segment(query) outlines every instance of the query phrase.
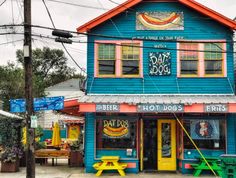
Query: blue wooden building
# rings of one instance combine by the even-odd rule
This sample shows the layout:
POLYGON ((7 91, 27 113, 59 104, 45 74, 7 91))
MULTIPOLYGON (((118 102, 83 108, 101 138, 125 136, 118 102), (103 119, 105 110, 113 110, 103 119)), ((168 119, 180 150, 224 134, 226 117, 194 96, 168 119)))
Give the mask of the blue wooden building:
POLYGON ((192 171, 190 164, 196 161, 199 154, 192 142, 196 144, 204 156, 212 156, 217 157, 224 153, 236 154, 236 99, 234 91, 233 32, 236 28, 236 23, 222 15, 192 0, 129 0, 124 3, 78 28, 78 33, 87 33, 88 38, 87 65, 87 94, 72 102, 68 106, 80 105, 78 111, 86 114, 85 129, 85 162, 86 172, 95 172, 93 164, 100 161, 101 156, 108 155, 120 156, 120 161, 128 163, 127 172, 137 172, 150 170, 165 171, 179 171, 183 173, 188 173, 192 171))

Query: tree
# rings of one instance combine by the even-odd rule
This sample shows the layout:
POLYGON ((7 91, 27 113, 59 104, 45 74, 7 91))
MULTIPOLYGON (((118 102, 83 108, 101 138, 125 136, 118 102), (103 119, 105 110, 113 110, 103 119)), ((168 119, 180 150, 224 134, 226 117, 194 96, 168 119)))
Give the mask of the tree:
MULTIPOLYGON (((13 63, 8 63, 8 65, 6 66, 0 66, 0 99, 4 102, 3 107, 4 110, 9 110, 9 100, 11 99, 24 98, 24 73, 23 69, 18 67, 13 63)), ((44 84, 42 84, 40 79, 36 76, 34 74, 33 79, 34 79, 33 88, 33 96, 37 96, 36 97, 45 95, 44 94, 44 84)))
MULTIPOLYGON (((42 50, 38 48, 32 51, 33 65, 32 63, 33 73, 33 97, 36 98, 45 96, 44 90, 48 87, 64 81, 71 78, 83 78, 76 74, 74 68, 68 67, 67 62, 68 59, 65 56, 63 51, 59 49, 51 49, 45 46, 42 50)), ((3 106, 4 110, 9 110, 9 99, 25 98, 24 85, 24 70, 13 63, 8 63, 8 66, 0 66, 0 99, 4 102, 3 106)), ((18 63, 23 64, 24 58, 22 50, 17 50, 16 54, 18 63)))
MULTIPOLYGON (((76 70, 72 68, 67 65, 68 60, 65 56, 63 51, 59 49, 51 49, 47 47, 45 47, 42 49, 36 48, 36 49, 32 51, 32 55, 33 61, 32 65, 34 75, 41 79, 42 82, 44 83, 45 87, 48 87, 76 76, 75 71, 76 70)), ((22 50, 17 50, 16 55, 17 53, 17 59, 22 65, 24 60, 24 59, 22 50)))

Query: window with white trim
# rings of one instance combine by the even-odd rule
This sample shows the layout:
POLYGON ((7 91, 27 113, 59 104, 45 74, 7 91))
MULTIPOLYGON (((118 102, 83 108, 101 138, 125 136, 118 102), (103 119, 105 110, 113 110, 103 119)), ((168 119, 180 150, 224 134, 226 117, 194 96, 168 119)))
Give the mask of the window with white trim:
POLYGON ((185 43, 179 43, 178 54, 179 52, 178 59, 178 76, 181 77, 224 77, 225 75, 225 68, 226 64, 225 63, 226 61, 224 53, 226 46, 225 48, 225 43, 221 43, 217 42, 193 43, 183 42, 185 43))
POLYGON ((95 57, 95 76, 98 77, 142 77, 142 69, 141 65, 142 65, 141 57, 142 53, 141 42, 139 41, 97 41, 95 44, 95 50, 96 48, 95 57))

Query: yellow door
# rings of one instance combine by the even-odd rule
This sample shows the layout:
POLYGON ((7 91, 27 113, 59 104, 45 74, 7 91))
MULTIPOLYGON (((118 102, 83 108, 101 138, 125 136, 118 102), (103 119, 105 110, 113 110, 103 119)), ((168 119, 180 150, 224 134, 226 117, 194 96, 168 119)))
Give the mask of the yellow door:
POLYGON ((143 171, 143 119, 141 119, 140 124, 140 171, 143 171))
POLYGON ((176 169, 176 124, 175 120, 158 120, 157 128, 158 132, 158 137, 157 135, 158 141, 157 139, 158 143, 157 166, 158 170, 169 171, 175 171, 176 169))

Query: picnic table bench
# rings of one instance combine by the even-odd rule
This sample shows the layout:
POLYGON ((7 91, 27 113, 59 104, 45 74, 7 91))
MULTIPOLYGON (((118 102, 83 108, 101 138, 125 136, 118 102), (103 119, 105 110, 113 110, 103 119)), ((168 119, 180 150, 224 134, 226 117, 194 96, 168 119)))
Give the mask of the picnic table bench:
MULTIPOLYGON (((211 171, 210 167, 208 166, 203 158, 199 157, 198 159, 199 161, 198 163, 190 164, 194 170, 193 175, 195 176, 193 177, 198 177, 204 169, 205 170, 209 170, 211 171)), ((222 175, 222 170, 220 166, 219 159, 218 157, 205 157, 205 159, 206 159, 208 163, 215 172, 220 176, 222 175)))
POLYGON ((64 150, 48 149, 39 149, 41 150, 36 150, 35 153, 35 158, 50 159, 51 157, 52 161, 52 165, 54 166, 54 159, 56 159, 56 165, 57 163, 57 159, 69 159, 69 150, 64 150))
POLYGON ((104 170, 117 170, 121 176, 125 176, 125 174, 124 170, 127 166, 127 163, 121 163, 117 162, 119 161, 119 156, 102 156, 101 159, 102 162, 100 162, 93 164, 93 167, 97 170, 98 170, 96 174, 96 176, 100 176, 104 170))

